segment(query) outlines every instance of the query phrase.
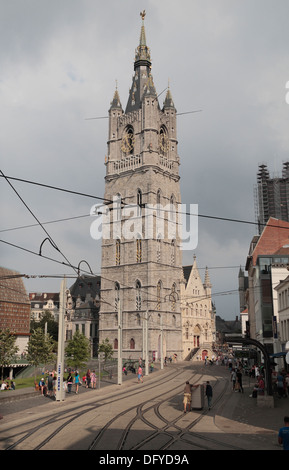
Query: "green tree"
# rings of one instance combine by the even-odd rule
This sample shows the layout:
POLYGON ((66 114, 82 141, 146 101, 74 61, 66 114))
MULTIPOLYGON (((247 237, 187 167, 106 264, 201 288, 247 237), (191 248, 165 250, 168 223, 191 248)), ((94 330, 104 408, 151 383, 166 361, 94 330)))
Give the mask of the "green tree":
POLYGON ((32 331, 33 329, 40 328, 44 331, 45 331, 45 323, 47 326, 47 333, 49 333, 55 341, 58 341, 58 324, 54 319, 54 317, 52 313, 48 310, 47 311, 43 311, 40 316, 40 320, 39 321, 33 320, 31 320, 30 325, 30 330, 32 331))
POLYGON ((18 346, 15 345, 17 338, 15 335, 13 335, 9 329, 4 329, 6 330, 0 330, 0 361, 2 370, 1 375, 2 381, 4 378, 4 367, 8 367, 19 350, 18 346))
POLYGON ((76 331, 72 339, 68 343, 65 349, 66 358, 66 362, 68 366, 75 368, 83 368, 88 361, 91 356, 91 348, 89 340, 82 334, 78 331, 76 331))
POLYGON ((41 328, 37 328, 32 332, 27 348, 27 359, 30 365, 32 365, 36 368, 38 365, 48 363, 56 359, 53 353, 53 339, 48 333, 46 336, 41 328))
POLYGON ((103 353, 104 355, 104 359, 105 361, 112 358, 113 356, 113 348, 111 344, 110 345, 109 340, 107 337, 105 340, 104 339, 100 345, 99 343, 98 352, 99 353, 103 353))

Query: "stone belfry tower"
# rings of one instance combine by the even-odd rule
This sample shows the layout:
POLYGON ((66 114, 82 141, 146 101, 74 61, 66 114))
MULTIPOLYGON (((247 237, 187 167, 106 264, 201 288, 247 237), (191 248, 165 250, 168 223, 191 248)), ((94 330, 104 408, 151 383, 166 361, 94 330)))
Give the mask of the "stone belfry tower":
POLYGON ((176 112, 170 90, 167 90, 162 109, 160 106, 151 71, 150 51, 147 45, 144 23, 145 13, 143 11, 139 44, 135 51, 134 74, 125 111, 123 110, 117 88, 109 110, 108 148, 105 162, 106 168, 104 201, 106 213, 102 246, 101 291, 101 304, 99 334, 100 343, 107 337, 117 353, 118 343, 118 304, 119 300, 122 314, 122 349, 124 358, 138 359, 143 353, 143 320, 148 314, 148 341, 149 359, 161 357, 161 348, 164 357, 175 353, 181 356, 182 343, 180 297, 180 284, 182 273, 180 220, 177 212, 181 203, 179 176, 179 159, 177 149, 176 112))

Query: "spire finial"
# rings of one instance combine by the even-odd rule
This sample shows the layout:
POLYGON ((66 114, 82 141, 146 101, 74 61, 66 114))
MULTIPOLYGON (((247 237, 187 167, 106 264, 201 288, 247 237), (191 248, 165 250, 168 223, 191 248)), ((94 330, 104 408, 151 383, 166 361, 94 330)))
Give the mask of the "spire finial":
POLYGON ((145 10, 144 9, 141 13, 140 11, 140 15, 142 19, 142 21, 144 21, 146 14, 145 10))

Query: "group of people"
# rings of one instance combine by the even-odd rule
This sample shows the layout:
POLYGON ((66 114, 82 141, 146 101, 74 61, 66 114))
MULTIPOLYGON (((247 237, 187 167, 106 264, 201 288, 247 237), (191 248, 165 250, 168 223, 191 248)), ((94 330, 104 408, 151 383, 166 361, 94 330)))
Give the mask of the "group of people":
POLYGON ((37 388, 41 391, 41 395, 44 396, 48 396, 52 398, 56 396, 56 378, 57 380, 56 374, 53 370, 52 372, 49 372, 47 378, 42 377, 38 384, 36 384, 36 388, 37 388))
POLYGON ((242 377, 242 369, 240 368, 233 368, 231 371, 231 377, 232 387, 232 391, 241 392, 243 393, 244 392, 243 388, 242 377))
POLYGON ((6 390, 15 390, 15 381, 14 383, 11 379, 10 384, 8 380, 4 380, 6 381, 2 381, 1 387, 1 391, 6 390))
POLYGON ((66 381, 67 388, 67 392, 70 393, 72 392, 72 386, 75 385, 75 393, 78 394, 79 392, 79 386, 83 384, 85 385, 85 388, 89 388, 96 389, 97 378, 95 370, 92 370, 88 369, 85 375, 84 375, 81 380, 78 370, 74 371, 74 372, 70 370, 68 371, 68 375, 66 381))
MULTIPOLYGON (((69 369, 67 372, 67 377, 64 381, 64 388, 67 393, 72 393, 72 386, 75 385, 75 393, 78 394, 80 385, 84 384, 86 388, 96 389, 97 376, 96 375, 95 370, 90 371, 90 369, 87 370, 86 374, 81 378, 77 370, 73 371, 69 369)), ((40 390, 42 396, 48 396, 52 398, 56 396, 56 386, 57 376, 56 371, 52 371, 47 373, 46 380, 43 376, 37 385, 36 383, 36 388, 40 390)))

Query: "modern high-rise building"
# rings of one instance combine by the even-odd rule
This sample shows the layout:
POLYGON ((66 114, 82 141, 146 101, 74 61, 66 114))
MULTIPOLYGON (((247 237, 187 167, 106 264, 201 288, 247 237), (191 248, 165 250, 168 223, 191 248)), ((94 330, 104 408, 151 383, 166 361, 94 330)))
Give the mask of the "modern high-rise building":
POLYGON ((144 24, 145 12, 143 12, 140 40, 135 52, 134 71, 126 107, 124 111, 116 88, 109 112, 108 146, 105 162, 106 167, 102 243, 101 290, 101 303, 99 333, 100 343, 107 338, 117 352, 118 346, 118 308, 122 315, 122 345, 123 357, 135 359, 142 356, 143 340, 143 325, 148 317, 149 356, 158 358, 182 353, 182 329, 180 299, 180 282, 183 277, 180 243, 180 235, 177 208, 181 204, 176 110, 169 87, 161 108, 151 72, 151 56, 147 44, 144 24))
POLYGON ((260 164, 258 173, 257 174, 257 183, 255 187, 255 207, 256 221, 259 227, 259 234, 261 234, 266 224, 270 217, 285 221, 289 221, 289 161, 283 163, 282 177, 272 176, 271 178, 266 164, 260 164))

